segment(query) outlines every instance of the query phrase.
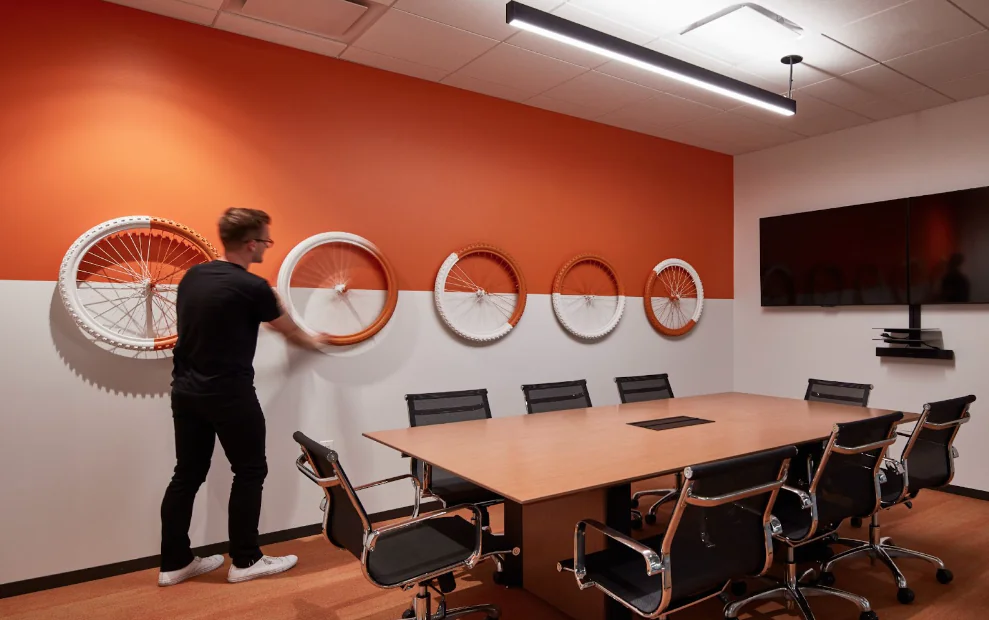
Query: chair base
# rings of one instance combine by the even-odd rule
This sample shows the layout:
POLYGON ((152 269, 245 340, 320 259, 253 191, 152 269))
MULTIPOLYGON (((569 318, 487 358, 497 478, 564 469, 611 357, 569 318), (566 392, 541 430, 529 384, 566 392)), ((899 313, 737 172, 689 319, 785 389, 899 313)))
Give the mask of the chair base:
POLYGON ((427 620, 450 620, 474 614, 485 614, 486 620, 497 620, 500 616, 500 609, 495 605, 477 605, 451 609, 447 609, 445 597, 442 592, 436 590, 439 596, 439 601, 436 612, 432 612, 432 601, 429 590, 429 584, 419 584, 419 591, 413 600, 412 606, 403 613, 402 619, 427 620))
POLYGON ((787 551, 786 576, 785 582, 775 588, 755 594, 725 606, 725 617, 730 620, 735 620, 742 608, 752 603, 760 601, 781 598, 787 602, 787 607, 794 606, 805 620, 814 620, 814 616, 806 597, 823 596, 834 596, 848 601, 859 607, 861 620, 873 620, 877 617, 871 609, 869 601, 863 597, 851 593, 820 585, 802 584, 798 581, 796 573, 797 568, 794 555, 794 550, 791 546, 787 551))
POLYGON ((642 527, 643 519, 647 524, 652 525, 656 523, 658 509, 665 503, 677 499, 679 495, 682 485, 681 474, 676 474, 676 488, 670 489, 665 489, 645 490, 634 493, 632 497, 632 504, 633 508, 638 508, 640 497, 659 496, 659 499, 652 504, 648 510, 644 512, 637 510, 632 510, 632 521, 633 529, 638 529, 642 527))
POLYGON ((898 589, 898 598, 901 603, 907 604, 913 601, 913 592, 909 588, 905 577, 898 567, 893 558, 912 558, 921 559, 935 565, 938 570, 937 574, 939 582, 946 583, 951 581, 951 573, 946 568, 942 560, 934 556, 892 545, 890 539, 882 537, 880 531, 879 517, 878 513, 872 516, 869 541, 839 538, 835 543, 850 548, 837 554, 822 566, 822 579, 833 583, 832 567, 838 562, 859 555, 866 555, 883 563, 890 570, 898 589))

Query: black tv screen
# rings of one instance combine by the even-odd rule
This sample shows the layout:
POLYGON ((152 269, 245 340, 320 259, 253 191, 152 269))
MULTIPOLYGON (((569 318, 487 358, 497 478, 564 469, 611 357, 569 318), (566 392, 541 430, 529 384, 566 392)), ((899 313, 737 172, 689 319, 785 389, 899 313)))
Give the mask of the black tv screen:
POLYGON ((760 219, 761 288, 762 306, 908 305, 907 241, 908 237, 908 199, 901 199, 853 206, 765 218, 760 219))
POLYGON ((912 304, 989 303, 989 187, 979 188, 911 198, 910 203, 910 292, 912 304))

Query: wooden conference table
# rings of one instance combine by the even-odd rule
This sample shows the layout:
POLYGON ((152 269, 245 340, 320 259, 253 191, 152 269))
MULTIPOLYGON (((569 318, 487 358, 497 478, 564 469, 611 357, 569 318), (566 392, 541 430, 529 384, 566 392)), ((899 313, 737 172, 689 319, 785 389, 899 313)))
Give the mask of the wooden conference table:
MULTIPOLYGON (((572 574, 556 572, 557 561, 572 557, 574 525, 583 518, 597 519, 622 532, 630 533, 631 482, 681 471, 684 467, 779 447, 822 440, 830 434, 834 424, 888 414, 887 410, 737 393, 720 394, 552 412, 366 433, 368 438, 460 476, 505 498, 505 536, 523 552, 505 563, 507 581, 524 588, 579 620, 629 618, 629 612, 594 589, 579 591, 572 574), (686 415, 712 422, 655 431, 629 423, 686 415)), ((605 542, 588 536, 588 552, 602 548, 605 542)), ((914 422, 920 416, 905 412, 903 422, 914 422)))

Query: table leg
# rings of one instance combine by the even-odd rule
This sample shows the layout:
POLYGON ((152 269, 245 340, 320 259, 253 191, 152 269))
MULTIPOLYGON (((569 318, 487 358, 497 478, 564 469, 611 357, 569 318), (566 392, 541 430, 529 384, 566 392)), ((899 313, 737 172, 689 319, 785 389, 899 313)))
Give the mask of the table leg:
MULTIPOLYGON (((627 483, 608 488, 606 493, 605 522, 608 526, 626 535, 631 535, 631 485, 627 483)), ((605 620, 629 620, 633 617, 631 611, 608 596, 605 600, 605 620)), ((608 539, 607 544, 609 548, 622 545, 618 542, 608 539)))
MULTIPOLYGON (((523 505, 505 499, 504 506, 504 539, 509 548, 516 547, 523 550, 523 505)), ((518 556, 512 555, 506 556, 503 568, 504 585, 512 587, 518 587, 523 585, 523 561, 521 552, 518 556)))

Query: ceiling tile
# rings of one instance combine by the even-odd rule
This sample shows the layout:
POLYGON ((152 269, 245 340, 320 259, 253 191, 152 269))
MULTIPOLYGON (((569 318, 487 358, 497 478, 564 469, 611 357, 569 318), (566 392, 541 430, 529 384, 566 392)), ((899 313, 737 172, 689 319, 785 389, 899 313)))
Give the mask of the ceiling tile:
MULTIPOLYGON (((392 5, 397 9, 494 39, 502 40, 517 32, 517 28, 507 25, 506 20, 506 0, 398 0, 392 5)), ((561 4, 561 0, 525 0, 525 4, 544 11, 550 11, 561 4)))
POLYGON ((634 26, 617 22, 606 16, 609 14, 607 10, 603 10, 599 13, 583 9, 571 1, 552 11, 556 15, 582 25, 631 42, 642 45, 656 38, 658 33, 640 30, 634 26))
POLYGON ((521 91, 527 92, 530 97, 554 87, 587 71, 587 69, 503 43, 461 68, 458 72, 463 75, 508 86, 521 91))
POLYGON ((653 135, 676 142, 722 153, 731 154, 734 147, 730 143, 703 131, 701 126, 696 123, 690 123, 682 125, 662 128, 653 135))
POLYGON ((443 79, 441 83, 463 89, 494 97, 513 101, 520 102, 530 97, 531 93, 493 82, 476 78, 457 72, 443 79))
POLYGON ((634 102, 645 100, 655 95, 655 91, 630 82, 592 71, 588 71, 579 76, 543 93, 548 97, 573 102, 599 111, 604 114, 634 102))
POLYGON ((345 44, 307 33, 279 26, 233 13, 221 12, 215 23, 216 28, 254 38, 327 56, 335 57, 340 55, 346 48, 345 44))
POLYGON ((915 90, 886 97, 881 97, 867 101, 857 102, 849 108, 873 120, 881 120, 916 112, 953 102, 949 98, 925 87, 921 87, 915 90))
POLYGON ((916 90, 922 86, 914 81, 881 64, 877 64, 870 67, 812 85, 798 90, 814 97, 851 110, 856 110, 854 105, 875 100, 883 97, 916 90))
POLYGON ((694 22, 713 14, 728 6, 735 4, 734 0, 570 0, 566 8, 557 10, 558 14, 593 28, 624 38, 623 33, 646 38, 632 41, 642 44, 660 36, 680 31, 694 22), (575 15, 592 14, 593 24, 565 15, 568 11, 575 15))
POLYGON ((954 4, 967 13, 976 20, 980 21, 983 26, 989 27, 989 3, 984 0, 951 0, 954 4))
POLYGON ((887 65, 923 83, 936 88, 937 85, 989 70, 989 31, 983 31, 976 34, 889 61, 887 65))
POLYGON ((864 116, 811 96, 802 91, 795 91, 792 96, 797 103, 797 113, 793 116, 784 116, 753 106, 744 105, 731 110, 732 113, 779 127, 804 136, 818 135, 869 123, 870 119, 864 116))
POLYGON ((579 104, 567 101, 555 99, 541 95, 539 95, 528 100, 524 101, 525 104, 566 115, 587 119, 595 119, 601 115, 597 109, 586 107, 579 104))
POLYGON ((810 27, 819 31, 829 32, 847 24, 905 3, 911 0, 775 0, 772 5, 776 11, 806 28, 810 27))
POLYGON ((948 96, 958 100, 962 100, 989 95, 989 72, 981 73, 943 84, 938 85, 938 90, 948 96))
POLYGON ((106 0, 112 3, 130 7, 181 20, 196 23, 202 25, 211 25, 218 11, 180 0, 106 0))
POLYGON ((588 51, 527 31, 518 31, 515 35, 506 39, 506 43, 561 60, 588 68, 594 68, 608 62, 608 58, 594 52, 588 51))
POLYGON ((799 88, 867 67, 875 63, 870 59, 847 47, 820 34, 808 32, 799 40, 789 47, 781 54, 770 57, 754 60, 738 65, 739 69, 774 82, 783 90, 787 88, 789 77, 789 67, 781 63, 780 59, 786 54, 798 54, 804 57, 803 62, 794 66, 793 78, 795 88, 799 88))
POLYGON ((687 123, 721 114, 719 110, 677 97, 663 93, 659 93, 649 99, 633 103, 602 116, 599 120, 609 124, 623 123, 647 125, 656 128, 687 123))
POLYGON ((731 154, 739 154, 759 150, 802 139, 803 136, 740 116, 729 113, 722 113, 716 116, 662 130, 662 137, 731 154))
POLYGON ((449 73, 448 71, 396 58, 350 46, 341 54, 340 58, 352 62, 431 81, 439 81, 449 73))
POLYGON ((946 0, 912 0, 912 1, 849 24, 829 34, 833 38, 877 60, 882 62, 976 33, 984 28, 946 0))
POLYGON ((185 2, 207 8, 217 11, 221 8, 225 0, 184 0, 185 2))
POLYGON ((449 71, 458 69, 497 44, 496 40, 478 35, 392 8, 385 13, 352 44, 357 47, 389 56, 449 71))

